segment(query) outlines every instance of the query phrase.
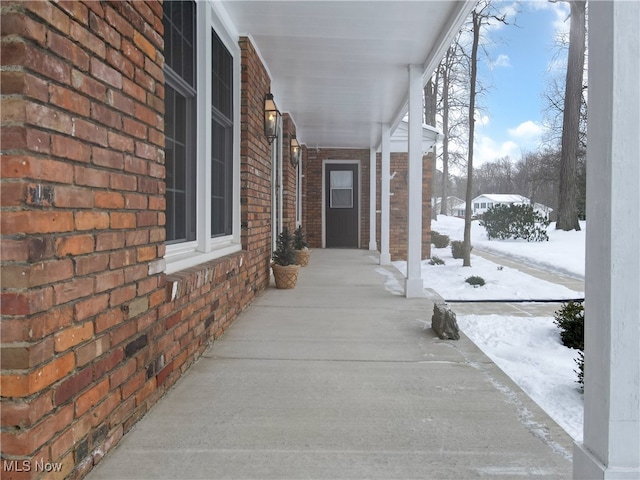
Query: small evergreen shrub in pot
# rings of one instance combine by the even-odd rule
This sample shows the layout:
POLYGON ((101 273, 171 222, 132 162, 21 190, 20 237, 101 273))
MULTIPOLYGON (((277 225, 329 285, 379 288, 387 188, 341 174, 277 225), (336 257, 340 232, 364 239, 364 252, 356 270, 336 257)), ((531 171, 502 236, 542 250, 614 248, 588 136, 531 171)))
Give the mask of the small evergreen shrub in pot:
POLYGON ((302 266, 307 266, 309 262, 310 256, 310 251, 308 247, 305 234, 301 226, 298 226, 294 233, 293 245, 296 252, 297 263, 302 266))
POLYGON ((277 247, 272 256, 273 261, 272 265, 276 286, 276 288, 283 289, 291 289, 295 287, 300 267, 296 262, 296 255, 293 246, 293 237, 287 228, 285 227, 278 237, 277 243, 277 247))

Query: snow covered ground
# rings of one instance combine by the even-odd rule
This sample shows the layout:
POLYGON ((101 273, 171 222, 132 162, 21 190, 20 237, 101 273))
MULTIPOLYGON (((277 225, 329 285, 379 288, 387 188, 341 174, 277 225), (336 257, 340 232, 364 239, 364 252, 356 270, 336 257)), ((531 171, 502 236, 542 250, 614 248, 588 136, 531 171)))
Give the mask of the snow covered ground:
MULTIPOLYGON (((573 231, 569 232, 555 230, 555 223, 551 223, 547 229, 549 242, 527 242, 523 240, 488 240, 484 229, 477 220, 472 222, 471 235, 471 242, 474 247, 520 260, 530 265, 535 266, 554 272, 571 275, 580 278, 584 278, 585 270, 585 248, 586 222, 580 222, 581 228, 580 232, 573 231)), ((464 220, 460 218, 438 215, 438 221, 432 221, 431 229, 443 234, 449 235, 452 240, 462 240, 464 233, 464 220)))
MULTIPOLYGON (((518 317, 494 315, 462 315, 457 317, 459 327, 484 353, 510 377, 575 440, 583 441, 583 398, 577 380, 575 359, 579 353, 562 345, 557 327, 551 317, 518 317)), ((434 290, 447 300, 474 300, 493 299, 506 300, 575 298, 582 295, 556 284, 542 281, 511 268, 501 266, 472 254, 471 267, 462 267, 462 260, 453 259, 449 248, 432 250, 432 254, 444 260, 446 265, 429 265, 428 259, 422 263, 422 270, 425 287, 434 290), (482 276, 486 282, 484 286, 475 288, 463 281, 471 275, 482 276)), ((472 226, 472 245, 476 248, 499 254, 548 270, 584 279, 585 223, 581 224, 582 232, 557 232, 553 223, 548 228, 549 242, 533 242, 506 240, 487 240, 485 230, 476 220, 472 226)), ((450 236, 451 240, 462 240, 464 230, 464 220, 454 217, 440 216, 433 222, 431 229, 450 236)), ((394 277, 387 277, 386 289, 401 295, 403 290, 394 277)), ((397 269, 406 275, 406 262, 393 262, 397 269)))

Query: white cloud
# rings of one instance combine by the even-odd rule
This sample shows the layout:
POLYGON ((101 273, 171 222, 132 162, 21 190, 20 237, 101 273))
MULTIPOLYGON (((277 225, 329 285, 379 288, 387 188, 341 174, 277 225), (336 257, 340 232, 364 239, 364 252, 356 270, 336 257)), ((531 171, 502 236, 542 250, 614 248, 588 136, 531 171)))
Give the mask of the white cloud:
POLYGON ((544 128, 541 124, 529 120, 520 124, 514 128, 508 129, 508 134, 516 140, 527 142, 535 141, 542 135, 544 128))
POLYGON ((521 150, 520 146, 515 142, 510 140, 500 143, 496 142, 492 138, 482 135, 476 135, 474 147, 474 166, 478 166, 484 163, 493 161, 507 156, 513 159, 520 157, 521 150))
MULTIPOLYGON (((539 147, 540 139, 544 132, 545 126, 533 121, 529 120, 520 124, 513 128, 507 129, 509 139, 502 141, 496 141, 492 137, 482 134, 481 131, 476 131, 474 146, 474 165, 477 166, 487 162, 492 162, 500 158, 509 157, 514 161, 519 159, 523 152, 535 150, 539 147)), ((481 122, 486 119, 488 124, 488 117, 482 117, 476 121, 478 126, 482 126, 481 122)))
POLYGON ((491 68, 493 69, 499 67, 511 67, 511 64, 509 56, 505 54, 499 54, 495 61, 494 60, 491 64, 491 68))

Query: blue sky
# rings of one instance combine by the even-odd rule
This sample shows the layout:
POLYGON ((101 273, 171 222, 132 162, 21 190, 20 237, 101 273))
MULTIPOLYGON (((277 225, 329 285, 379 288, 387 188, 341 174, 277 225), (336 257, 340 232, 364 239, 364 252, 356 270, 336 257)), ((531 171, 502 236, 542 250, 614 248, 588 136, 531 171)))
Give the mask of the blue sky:
POLYGON ((474 150, 474 166, 509 155, 514 160, 519 159, 522 152, 536 150, 544 130, 543 121, 544 102, 542 98, 555 68, 556 76, 558 58, 555 42, 559 32, 567 32, 569 27, 567 3, 551 3, 546 0, 526 0, 518 4, 511 2, 500 2, 497 7, 508 13, 508 22, 512 24, 488 27, 486 33, 491 41, 489 47, 490 59, 483 58, 479 73, 482 77, 482 82, 491 88, 480 101, 485 110, 476 117, 476 140, 474 150))

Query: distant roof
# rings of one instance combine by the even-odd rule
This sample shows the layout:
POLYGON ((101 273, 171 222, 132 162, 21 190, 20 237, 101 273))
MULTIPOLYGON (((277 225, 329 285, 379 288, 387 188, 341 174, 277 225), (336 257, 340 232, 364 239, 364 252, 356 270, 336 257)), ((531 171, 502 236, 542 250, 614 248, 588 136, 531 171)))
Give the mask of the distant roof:
MULTIPOLYGON (((481 197, 483 197, 497 203, 519 203, 530 204, 530 200, 526 197, 515 194, 483 194, 474 198, 472 202, 474 202, 481 197)), ((549 212, 553 212, 553 208, 537 202, 532 206, 537 210, 541 210, 549 212)), ((466 210, 466 203, 461 203, 453 207, 454 210, 466 210)), ((457 197, 448 197, 451 199, 457 197)))
POLYGON ((525 197, 520 195, 514 194, 483 194, 474 198, 474 201, 480 197, 484 197, 494 202, 498 202, 511 203, 522 202, 527 203, 530 201, 525 197))

